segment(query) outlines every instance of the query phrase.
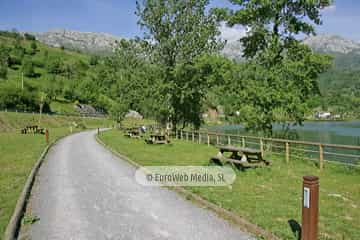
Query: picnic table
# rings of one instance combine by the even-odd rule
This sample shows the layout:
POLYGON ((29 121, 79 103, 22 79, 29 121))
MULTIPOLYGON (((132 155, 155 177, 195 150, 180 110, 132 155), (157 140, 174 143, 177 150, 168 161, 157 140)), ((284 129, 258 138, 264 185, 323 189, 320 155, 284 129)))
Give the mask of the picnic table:
POLYGON ((145 143, 152 144, 166 144, 170 143, 170 141, 166 135, 162 134, 152 134, 151 133, 150 138, 149 138, 145 140, 147 142, 145 143))
POLYGON ((129 128, 131 129, 127 129, 126 132, 125 136, 129 137, 130 138, 141 138, 140 130, 137 128, 129 128))
POLYGON ((45 134, 45 129, 38 127, 40 126, 34 125, 28 125, 21 129, 21 133, 24 134, 32 133, 35 134, 45 134))
POLYGON ((216 156, 212 157, 210 161, 211 161, 219 165, 223 165, 225 163, 223 162, 228 162, 240 169, 255 167, 260 167, 265 166, 270 164, 270 162, 263 159, 261 151, 255 149, 242 147, 228 146, 216 146, 219 150, 219 152, 216 156), (225 153, 230 153, 230 156, 226 156, 225 153))

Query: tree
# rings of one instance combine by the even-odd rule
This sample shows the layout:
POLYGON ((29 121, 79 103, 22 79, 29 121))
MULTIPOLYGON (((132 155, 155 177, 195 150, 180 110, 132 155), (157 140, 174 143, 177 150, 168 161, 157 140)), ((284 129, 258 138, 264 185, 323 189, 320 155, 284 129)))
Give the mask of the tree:
POLYGON ((27 33, 25 33, 24 36, 26 40, 35 41, 36 39, 34 35, 27 33))
POLYGON ((99 62, 99 56, 95 55, 93 55, 90 57, 89 64, 93 66, 94 66, 98 64, 99 62))
POLYGON ((9 49, 4 46, 5 45, 0 45, 0 78, 5 79, 7 78, 7 69, 9 65, 10 60, 9 49))
POLYGON ((331 5, 332 0, 311 1, 295 0, 228 0, 232 3, 239 6, 239 10, 229 10, 230 14, 228 18, 228 24, 231 26, 239 24, 249 29, 247 35, 240 40, 244 47, 244 57, 248 58, 252 58, 260 54, 267 54, 271 61, 281 60, 282 54, 294 44, 300 43, 297 37, 299 34, 314 35, 315 31, 313 24, 319 25, 322 24, 320 10, 331 5))
POLYGON ((63 63, 61 59, 53 57, 54 58, 49 58, 47 62, 46 68, 48 73, 54 74, 57 75, 63 73, 64 64, 63 63))
MULTIPOLYGON (((199 127, 200 117, 200 112, 191 115, 191 117, 186 113, 188 104, 192 104, 195 111, 201 103, 201 98, 194 98, 186 99, 188 91, 198 91, 195 95, 199 93, 201 87, 194 89, 189 88, 194 80, 192 71, 186 73, 185 69, 190 69, 195 58, 204 54, 213 52, 219 50, 219 45, 217 41, 217 36, 219 35, 217 17, 210 12, 206 11, 209 1, 207 0, 192 0, 184 1, 162 0, 146 0, 142 1, 137 1, 137 9, 136 13, 139 18, 138 24, 145 30, 145 40, 149 42, 149 46, 152 50, 151 55, 152 59, 163 67, 165 74, 163 93, 165 96, 164 102, 168 105, 167 110, 163 111, 167 118, 173 123, 174 129, 178 123, 193 123, 195 127, 199 127)), ((201 85, 205 83, 197 83, 201 85)))
POLYGON ((36 75, 36 74, 34 70, 34 65, 31 59, 27 57, 25 57, 22 66, 22 70, 25 76, 30 77, 35 77, 36 75))
POLYGON ((273 0, 229 0, 234 4, 239 5, 238 10, 234 11, 229 10, 228 22, 230 26, 240 24, 250 29, 247 35, 240 40, 244 47, 244 57, 249 61, 237 71, 237 79, 232 79, 235 86, 234 90, 228 97, 234 97, 235 101, 228 100, 230 111, 234 112, 240 110, 240 120, 250 129, 263 131, 267 134, 272 135, 272 124, 276 122, 286 124, 289 120, 301 125, 307 108, 307 101, 318 92, 317 77, 329 67, 331 59, 329 57, 314 53, 298 40, 300 34, 310 35, 315 33, 313 24, 321 24, 320 10, 329 5, 331 1, 273 0))
POLYGON ((37 49, 37 45, 35 41, 32 41, 30 47, 30 53, 29 51, 30 55, 34 55, 36 53, 37 49))

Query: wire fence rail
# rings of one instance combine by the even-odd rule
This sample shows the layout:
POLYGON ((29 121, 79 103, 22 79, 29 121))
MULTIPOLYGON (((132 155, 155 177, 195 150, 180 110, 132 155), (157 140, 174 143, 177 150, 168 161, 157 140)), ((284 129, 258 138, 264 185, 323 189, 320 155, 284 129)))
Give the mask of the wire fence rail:
POLYGON ((347 145, 331 144, 315 142, 301 141, 252 136, 228 134, 215 132, 199 131, 192 131, 178 130, 172 133, 175 138, 195 142, 200 144, 215 145, 229 145, 259 149, 263 155, 270 153, 284 157, 287 163, 288 162, 293 159, 305 159, 317 162, 320 169, 323 170, 325 163, 329 162, 351 166, 360 167, 360 146, 347 145))

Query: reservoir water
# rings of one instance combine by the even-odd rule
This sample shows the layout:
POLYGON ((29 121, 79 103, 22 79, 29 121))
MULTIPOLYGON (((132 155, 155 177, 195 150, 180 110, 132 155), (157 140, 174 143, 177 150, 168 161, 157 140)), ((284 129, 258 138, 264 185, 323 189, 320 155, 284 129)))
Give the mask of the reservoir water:
MULTIPOLYGON (((360 121, 307 121, 309 122, 304 122, 302 126, 290 126, 290 130, 288 136, 284 137, 283 131, 281 125, 274 125, 274 138, 287 138, 293 140, 294 140, 325 143, 347 145, 360 146, 360 121)), ((360 151, 358 150, 332 149, 328 147, 325 151, 325 159, 335 161, 340 161, 355 164, 360 163, 360 151), (330 153, 341 154, 349 154, 346 156, 334 155, 330 153)), ((228 134, 249 135, 257 135, 246 131, 242 125, 221 125, 219 126, 215 126, 209 127, 209 130, 228 134)), ((318 153, 312 153, 310 157, 318 158, 318 153)), ((317 148, 309 146, 310 147, 305 147, 309 150, 317 150, 317 148)))
MULTIPOLYGON (((360 121, 309 121, 303 123, 303 126, 290 126, 291 133, 290 138, 294 140, 299 140, 315 142, 327 143, 336 144, 351 145, 360 146, 360 121)), ((211 130, 225 133, 234 134, 250 134, 245 131, 242 125, 223 125, 219 126, 210 127, 211 130)), ((274 125, 274 131, 277 136, 281 136, 281 125, 274 125)))

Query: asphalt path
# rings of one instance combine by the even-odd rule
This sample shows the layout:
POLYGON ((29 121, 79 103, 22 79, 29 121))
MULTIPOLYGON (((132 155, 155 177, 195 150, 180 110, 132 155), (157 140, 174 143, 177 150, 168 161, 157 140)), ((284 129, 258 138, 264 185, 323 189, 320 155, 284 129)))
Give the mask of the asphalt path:
POLYGON ((40 219, 27 230, 30 238, 36 240, 47 239, 58 240, 81 240, 89 239, 100 240, 137 239, 141 240, 162 239, 186 240, 195 239, 202 239, 206 240, 215 239, 237 240, 254 239, 237 227, 220 218, 212 212, 195 205, 173 191, 159 187, 148 187, 140 185, 135 181, 135 168, 127 162, 119 158, 97 143, 95 139, 95 130, 72 135, 61 140, 50 150, 40 170, 30 199, 31 215, 40 219))

